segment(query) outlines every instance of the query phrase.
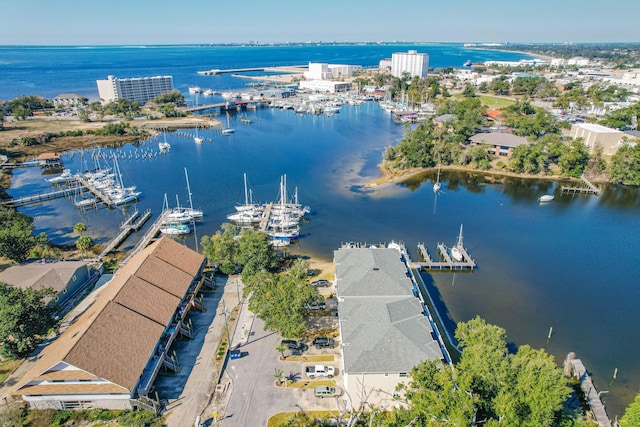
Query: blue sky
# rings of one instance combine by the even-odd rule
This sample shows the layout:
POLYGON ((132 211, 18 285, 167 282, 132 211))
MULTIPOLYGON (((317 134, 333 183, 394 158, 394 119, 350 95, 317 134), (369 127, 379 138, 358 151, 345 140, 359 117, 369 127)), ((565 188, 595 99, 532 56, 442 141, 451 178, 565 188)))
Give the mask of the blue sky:
POLYGON ((615 2, 587 0, 491 0, 487 1, 469 0, 320 0, 316 1, 254 0, 194 0, 190 1, 142 0, 21 0, 0 0, 0 44, 158 44, 310 41, 393 41, 398 40, 436 42, 640 42, 640 27, 636 24, 640 13, 640 0, 626 0, 615 2))

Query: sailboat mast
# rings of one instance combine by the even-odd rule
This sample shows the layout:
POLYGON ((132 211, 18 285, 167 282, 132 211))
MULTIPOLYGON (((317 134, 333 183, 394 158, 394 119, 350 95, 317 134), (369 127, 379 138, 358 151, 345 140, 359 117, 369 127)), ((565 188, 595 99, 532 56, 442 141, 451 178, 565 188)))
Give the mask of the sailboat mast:
POLYGON ((249 205, 248 204, 248 199, 247 182, 246 173, 243 174, 244 178, 244 184, 245 202, 245 206, 249 205))
POLYGON ((185 170, 185 174, 187 186, 189 200, 190 206, 191 211, 193 212, 192 194, 191 193, 188 175, 186 167, 183 169, 185 170))

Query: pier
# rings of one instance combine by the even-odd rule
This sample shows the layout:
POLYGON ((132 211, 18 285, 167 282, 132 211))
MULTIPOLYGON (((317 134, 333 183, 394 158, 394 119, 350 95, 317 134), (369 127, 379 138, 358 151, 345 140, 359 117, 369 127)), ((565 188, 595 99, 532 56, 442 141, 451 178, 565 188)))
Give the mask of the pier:
POLYGON ((584 397, 592 413, 595 422, 602 427, 611 427, 612 424, 607 414, 605 407, 600 398, 600 395, 594 385, 591 377, 583 363, 580 359, 576 359, 574 353, 569 353, 565 362, 565 373, 573 376, 580 381, 580 387, 584 394, 584 397))
POLYGON ((75 193, 79 191, 80 187, 73 187, 60 190, 56 190, 45 193, 22 197, 21 198, 8 200, 2 202, 2 205, 16 207, 18 207, 41 202, 67 196, 75 193))
POLYGON ((160 233, 160 229, 165 222, 170 211, 164 210, 159 216, 152 224, 151 226, 132 250, 128 253, 126 258, 122 261, 120 265, 126 264, 131 257, 142 250, 151 243, 154 238, 160 233))
POLYGON ((308 66, 304 65, 299 66, 291 65, 290 66, 268 67, 237 68, 233 69, 214 69, 201 71, 197 71, 197 74, 202 75, 214 75, 230 73, 239 73, 261 71, 279 73, 290 73, 294 74, 298 73, 302 73, 308 69, 308 66))
POLYGON ((462 270, 471 271, 476 268, 476 264, 463 246, 457 246, 461 253, 463 258, 462 261, 456 261, 451 258, 447 249, 443 243, 438 243, 437 247, 439 254, 443 261, 434 261, 430 255, 424 244, 418 244, 418 249, 424 261, 422 262, 412 262, 416 269, 430 271, 434 270, 439 271, 448 270, 455 271, 462 270))
POLYGON ((268 226, 272 208, 273 207, 273 203, 267 203, 269 204, 265 204, 265 208, 258 228, 260 231, 265 232, 268 226))
POLYGON ((118 247, 133 231, 138 231, 151 216, 151 210, 146 210, 142 217, 139 218, 137 222, 133 222, 139 217, 139 211, 137 210, 130 215, 124 223, 120 226, 121 232, 113 239, 109 243, 98 257, 98 258, 102 258, 114 249, 118 247))
POLYGON ((581 179, 586 186, 587 187, 566 186, 562 186, 561 189, 562 192, 566 192, 583 194, 600 195, 601 191, 598 187, 593 184, 583 175, 581 175, 581 179))

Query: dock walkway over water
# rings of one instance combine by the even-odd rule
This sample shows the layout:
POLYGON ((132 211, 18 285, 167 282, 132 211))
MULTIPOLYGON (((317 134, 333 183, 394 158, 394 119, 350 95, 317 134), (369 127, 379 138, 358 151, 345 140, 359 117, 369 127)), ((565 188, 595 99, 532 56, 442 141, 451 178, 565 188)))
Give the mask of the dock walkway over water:
POLYGON ((476 268, 476 264, 465 248, 461 246, 457 246, 462 255, 462 261, 458 261, 454 260, 450 257, 449 252, 443 243, 438 243, 437 247, 439 254, 443 261, 434 261, 430 255, 424 244, 418 244, 418 249, 424 261, 420 262, 413 262, 413 265, 420 270, 453 270, 467 270, 471 271, 476 268))
POLYGON ((70 188, 62 189, 34 195, 22 197, 17 199, 13 199, 7 200, 1 203, 6 206, 18 207, 41 202, 67 196, 73 194, 74 194, 80 190, 80 187, 72 187, 70 188))
POLYGON ((126 258, 122 261, 121 265, 126 264, 131 257, 143 249, 150 244, 153 240, 160 232, 161 227, 167 222, 167 217, 171 211, 165 209, 152 224, 150 228, 146 232, 133 249, 128 253, 126 258))
POLYGON ((140 229, 151 216, 151 211, 148 209, 138 221, 134 222, 139 216, 139 211, 135 210, 120 227, 121 231, 115 238, 111 240, 98 257, 98 258, 102 258, 114 249, 118 247, 132 232, 140 229))
POLYGON ((573 186, 562 186, 561 189, 562 192, 567 192, 585 194, 591 194, 599 196, 601 192, 601 190, 587 179, 584 175, 581 175, 581 179, 586 186, 587 187, 573 186))
POLYGON ((600 398, 599 394, 592 381, 591 377, 582 361, 580 359, 574 358, 575 354, 570 352, 565 362, 565 371, 571 369, 571 374, 579 380, 581 389, 592 413, 595 422, 602 427, 611 427, 612 424, 607 414, 605 407, 600 398))

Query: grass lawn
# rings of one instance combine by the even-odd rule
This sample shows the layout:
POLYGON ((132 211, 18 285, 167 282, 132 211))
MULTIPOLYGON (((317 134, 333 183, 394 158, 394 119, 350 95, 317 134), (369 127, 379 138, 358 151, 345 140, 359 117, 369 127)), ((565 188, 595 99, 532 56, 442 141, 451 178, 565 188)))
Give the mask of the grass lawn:
POLYGON ((301 380, 293 382, 287 381, 286 384, 283 382, 282 388, 289 388, 308 389, 312 389, 318 386, 336 386, 335 381, 327 379, 321 380, 301 380))
POLYGON ((8 360, 4 362, 0 363, 0 383, 1 383, 20 365, 22 361, 21 359, 17 360, 8 360))
MULTIPOLYGON (((289 418, 296 414, 296 412, 285 412, 276 414, 269 419, 267 423, 267 427, 274 427, 283 424, 289 420, 289 418)), ((339 415, 336 411, 305 411, 306 415, 313 419, 318 419, 333 418, 339 415)))
POLYGON ((319 355, 297 356, 289 356, 285 359, 288 361, 309 362, 334 362, 334 355, 329 354, 327 355, 319 355))
MULTIPOLYGON (((485 94, 477 94, 477 96, 480 100, 483 105, 489 108, 496 109, 500 110, 516 102, 514 99, 506 97, 489 95, 485 94)), ((452 95, 452 98, 457 99, 457 100, 462 99, 462 93, 452 95)))

